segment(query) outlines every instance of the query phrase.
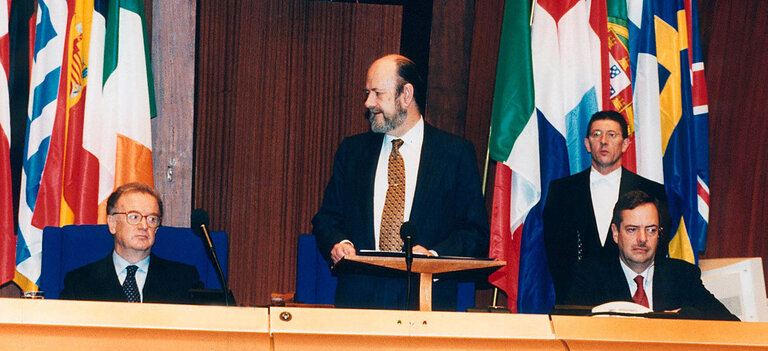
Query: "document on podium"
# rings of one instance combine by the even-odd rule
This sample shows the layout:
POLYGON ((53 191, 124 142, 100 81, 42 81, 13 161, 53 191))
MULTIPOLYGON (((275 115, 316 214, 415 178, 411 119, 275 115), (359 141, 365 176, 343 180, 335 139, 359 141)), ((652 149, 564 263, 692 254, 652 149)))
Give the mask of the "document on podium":
MULTIPOLYGON (((401 251, 380 251, 363 249, 356 253, 360 256, 379 257, 400 257, 405 258, 405 253, 401 251)), ((493 261, 493 258, 483 258, 460 256, 430 256, 422 254, 418 254, 414 253, 412 257, 417 258, 440 259, 465 260, 472 260, 489 261, 493 261)))

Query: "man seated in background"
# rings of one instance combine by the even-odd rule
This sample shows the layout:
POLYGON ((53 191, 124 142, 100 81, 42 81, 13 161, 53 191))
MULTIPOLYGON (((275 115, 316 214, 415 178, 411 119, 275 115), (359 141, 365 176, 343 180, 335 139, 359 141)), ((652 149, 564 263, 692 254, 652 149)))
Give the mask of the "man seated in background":
POLYGON ((642 191, 632 191, 620 197, 614 208, 611 227, 613 241, 618 245, 619 252, 618 256, 598 256, 583 260, 575 266, 572 285, 565 304, 594 306, 613 301, 633 301, 658 312, 665 311, 679 311, 681 317, 695 319, 739 320, 702 285, 700 268, 681 260, 654 256, 663 231, 659 224, 659 216, 657 200, 642 191))
POLYGON ((129 183, 119 187, 109 197, 107 203, 107 223, 114 240, 114 251, 103 259, 79 268, 67 273, 60 299, 166 303, 189 303, 189 289, 197 289, 203 286, 196 268, 192 266, 163 259, 150 253, 155 241, 155 234, 161 223, 163 210, 162 200, 157 192, 149 186, 138 183, 129 183))
MULTIPOLYGON (((628 124, 620 113, 613 111, 601 111, 594 114, 588 123, 584 145, 591 158, 591 166, 582 172, 551 182, 543 211, 543 234, 548 263, 556 295, 556 304, 562 304, 571 284, 573 267, 580 260, 599 255, 616 256, 618 250, 610 235, 611 214, 615 204, 620 196, 634 190, 641 190, 657 199, 659 206, 661 226, 670 229, 672 225, 667 207, 666 193, 663 185, 636 174, 623 167, 623 157, 630 144, 628 124)), ((658 256, 666 256, 665 244, 661 243, 658 256)))

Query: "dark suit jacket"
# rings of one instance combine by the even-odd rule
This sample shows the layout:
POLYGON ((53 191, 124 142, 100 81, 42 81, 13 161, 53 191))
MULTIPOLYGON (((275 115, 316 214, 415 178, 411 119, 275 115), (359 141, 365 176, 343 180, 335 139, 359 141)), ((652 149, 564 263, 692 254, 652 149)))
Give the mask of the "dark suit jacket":
MULTIPOLYGON (((654 311, 659 312, 684 308, 681 312, 681 318, 728 320, 738 320, 738 318, 729 312, 703 285, 699 268, 682 260, 666 258, 656 258, 655 263, 652 293, 654 311)), ((618 254, 611 259, 607 257, 596 257, 580 262, 574 270, 574 277, 570 292, 565 300, 565 304, 594 306, 613 301, 633 301, 627 281, 620 265, 618 254)))
MULTIPOLYGON (((543 234, 549 267, 555 289, 557 304, 561 304, 569 288, 573 266, 579 260, 603 254, 613 257, 618 256, 618 247, 612 239, 610 229, 604 247, 600 242, 591 196, 589 176, 591 168, 571 176, 551 181, 543 212, 543 234)), ((622 168, 619 196, 635 190, 641 190, 658 199, 660 206, 659 212, 662 226, 666 231, 671 230, 671 223, 664 186, 622 168)), ((667 237, 663 235, 658 246, 657 257, 666 257, 667 237)))
MULTIPOLYGON (((150 303, 190 303, 188 290, 203 288, 196 267, 172 261, 166 260, 151 254, 148 271, 143 291, 143 302, 150 303)), ((65 277, 64 286, 59 299, 127 302, 115 270, 112 258, 112 252, 107 257, 69 272, 65 277)))
MULTIPOLYGON (((414 244, 436 251, 440 255, 487 256, 489 234, 488 217, 484 202, 474 149, 470 142, 435 128, 425 123, 418 177, 409 220, 419 229, 414 244)), ((365 249, 374 250, 373 198, 374 178, 384 134, 370 132, 344 138, 335 155, 332 176, 325 190, 320 210, 313 219, 313 232, 316 236, 320 251, 330 263, 330 251, 335 244, 345 239, 350 240, 357 250, 365 249)), ((337 292, 337 304, 344 305, 344 291, 355 294, 347 284, 361 285, 359 280, 352 282, 340 276, 337 292)), ((366 293, 360 292, 360 298, 366 293)))

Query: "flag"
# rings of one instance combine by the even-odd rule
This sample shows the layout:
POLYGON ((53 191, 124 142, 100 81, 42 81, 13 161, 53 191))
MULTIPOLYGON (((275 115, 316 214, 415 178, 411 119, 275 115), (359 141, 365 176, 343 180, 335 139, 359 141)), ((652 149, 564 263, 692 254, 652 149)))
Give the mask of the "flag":
POLYGON ((42 227, 32 226, 32 216, 37 206, 37 197, 44 168, 48 155, 56 112, 62 61, 64 51, 68 9, 66 0, 39 0, 36 12, 35 34, 30 79, 30 92, 23 166, 22 169, 17 236, 16 269, 14 280, 23 290, 35 290, 40 273, 42 244, 42 227))
POLYGON ((538 136, 538 126, 534 100, 533 77, 529 18, 531 11, 530 3, 526 1, 507 1, 504 12, 497 70, 489 143, 490 157, 497 161, 493 199, 489 256, 506 261, 507 265, 490 275, 489 281, 507 292, 510 310, 516 311, 521 238, 524 220, 530 210, 538 201, 541 193, 539 169, 538 136))
MULTIPOLYGON (((46 157, 38 163, 44 165, 38 184, 34 205, 28 213, 30 232, 37 235, 32 239, 39 241, 42 227, 51 226, 104 223, 106 216, 106 198, 117 186, 135 181, 153 185, 150 118, 154 115, 154 97, 143 12, 143 2, 131 0, 70 0, 63 13, 67 14, 66 28, 60 72, 54 122, 48 132, 46 157)), ((26 243, 29 253, 28 268, 23 275, 31 290, 39 277, 40 244, 33 252, 26 243)))
POLYGON ((9 48, 9 17, 11 1, 7 0, 0 4, 0 212, 0 260, 0 286, 13 279, 15 270, 15 254, 16 236, 14 232, 13 209, 13 194, 10 163, 10 107, 8 82, 10 53, 9 48))
POLYGON ((490 281, 504 289, 510 302, 520 312, 547 313, 554 302, 554 293, 547 266, 542 233, 542 204, 539 199, 545 198, 549 181, 584 170, 591 162, 583 144, 588 120, 604 101, 607 82, 602 75, 604 44, 595 25, 605 25, 605 20, 590 19, 590 14, 605 18, 605 9, 597 0, 590 5, 585 1, 550 1, 537 1, 533 11, 533 24, 529 25, 530 8, 518 1, 507 1, 505 12, 497 73, 490 142, 490 156, 498 162, 492 215, 490 256, 507 260, 505 269, 490 277, 490 281))
POLYGON ((610 81, 609 94, 610 104, 605 108, 621 113, 627 122, 628 130, 629 145, 622 158, 622 167, 637 173, 634 126, 634 117, 632 103, 632 81, 628 43, 629 35, 626 0, 607 0, 607 25, 606 42, 608 46, 608 75, 610 81))
POLYGON ((638 1, 629 0, 629 6, 632 31, 637 33, 638 39, 633 43, 637 64, 633 69, 639 77, 634 93, 636 102, 643 101, 643 109, 638 105, 636 112, 636 127, 638 150, 638 172, 642 175, 664 183, 666 189, 673 228, 666 228, 665 232, 670 236, 669 252, 671 257, 683 259, 692 263, 697 262, 699 252, 705 248, 709 204, 708 123, 708 114, 703 62, 698 30, 696 2, 688 0, 665 1, 655 0, 638 1), (641 146, 652 149, 648 154, 643 154, 640 150, 641 146))
POLYGON ((597 108, 618 110, 627 118, 635 143, 635 161, 628 155, 627 166, 645 177, 665 184, 673 224, 669 255, 695 262, 696 252, 704 249, 709 199, 707 106, 695 3, 689 0, 568 1, 540 0, 534 4, 531 25, 530 8, 523 2, 509 0, 505 8, 493 106, 489 150, 490 157, 498 162, 493 197, 490 256, 507 261, 508 265, 490 277, 489 281, 505 291, 518 312, 547 313, 555 300, 543 246, 541 214, 550 181, 576 173, 589 167, 590 159, 583 145, 588 121, 597 108))
POLYGON ((155 99, 146 23, 144 17, 144 4, 142 0, 109 0, 106 22, 102 77, 101 104, 96 103, 92 106, 95 111, 87 111, 88 120, 86 125, 96 127, 100 125, 102 129, 87 129, 85 147, 99 159, 99 217, 102 221, 106 214, 105 209, 108 195, 118 186, 131 182, 139 182, 153 186, 151 118, 156 115, 155 99))

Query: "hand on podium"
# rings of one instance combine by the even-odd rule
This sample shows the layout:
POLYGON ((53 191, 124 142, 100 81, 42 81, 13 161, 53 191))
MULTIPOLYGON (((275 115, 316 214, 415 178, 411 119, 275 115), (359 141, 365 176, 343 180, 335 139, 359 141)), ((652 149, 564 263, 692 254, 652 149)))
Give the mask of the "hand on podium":
POLYGON ((331 251, 331 257, 334 264, 338 263, 341 259, 347 256, 351 257, 356 256, 356 251, 352 243, 348 241, 343 241, 334 245, 331 251))

